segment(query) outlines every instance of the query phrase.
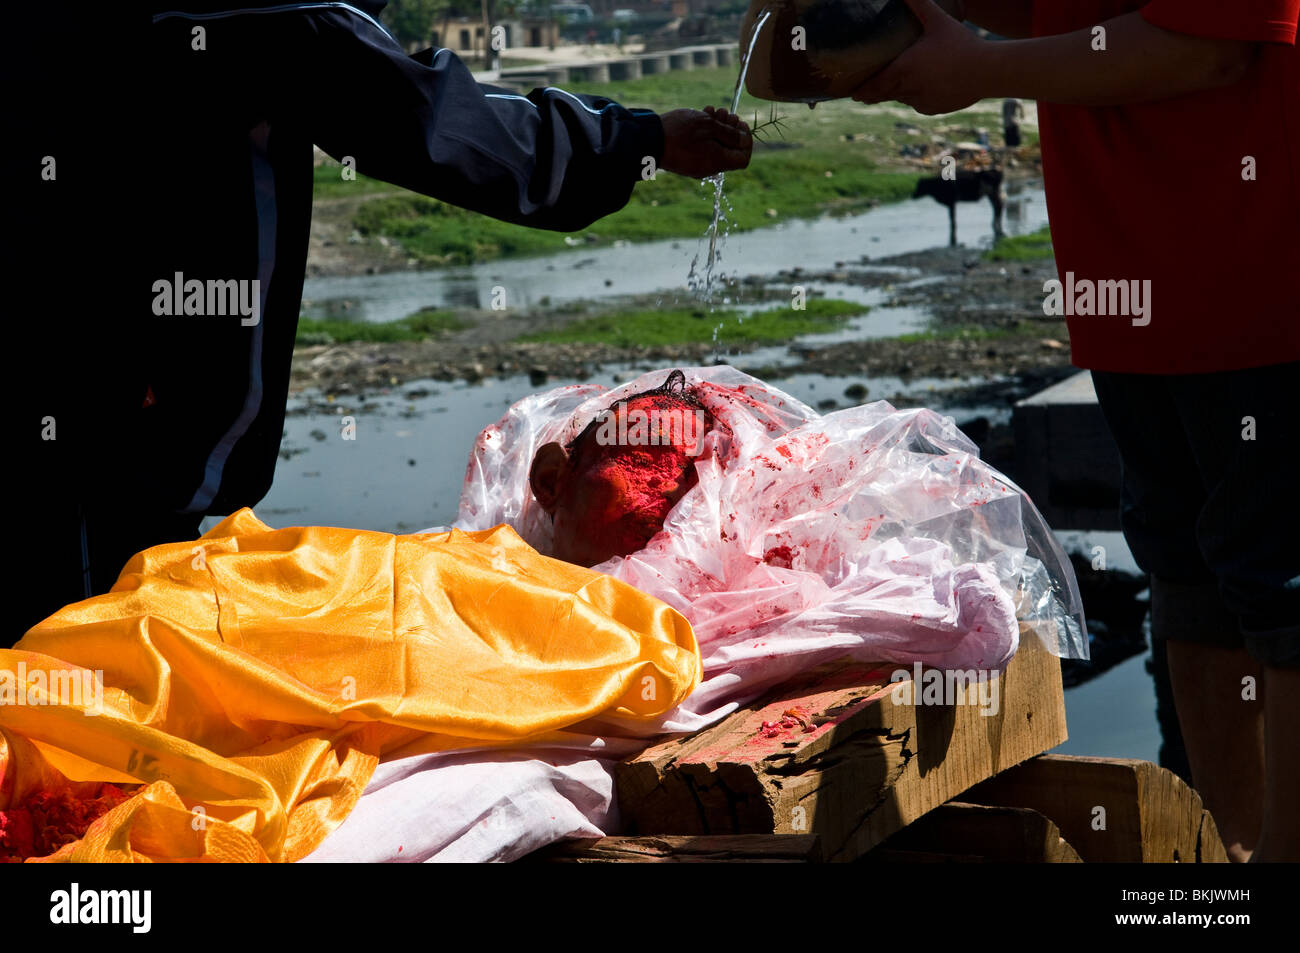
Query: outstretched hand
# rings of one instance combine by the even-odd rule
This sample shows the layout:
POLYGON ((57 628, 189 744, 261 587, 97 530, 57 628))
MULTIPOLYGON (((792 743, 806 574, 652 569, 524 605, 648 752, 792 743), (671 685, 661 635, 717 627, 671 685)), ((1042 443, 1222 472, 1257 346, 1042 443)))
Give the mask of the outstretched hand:
POLYGON ((749 164, 753 143, 749 127, 737 116, 725 110, 707 106, 703 111, 688 109, 672 110, 661 115, 665 142, 661 165, 662 169, 694 178, 703 178, 722 172, 743 168, 749 164))
POLYGON ((856 90, 851 98, 864 103, 900 101, 924 115, 950 113, 967 107, 984 97, 979 87, 988 41, 980 39, 931 0, 904 0, 921 23, 923 32, 916 42, 856 90))

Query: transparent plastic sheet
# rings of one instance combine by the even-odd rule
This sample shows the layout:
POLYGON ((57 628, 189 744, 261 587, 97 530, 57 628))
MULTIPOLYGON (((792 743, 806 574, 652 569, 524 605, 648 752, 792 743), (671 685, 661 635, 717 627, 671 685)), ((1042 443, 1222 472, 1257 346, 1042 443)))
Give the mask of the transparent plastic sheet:
MULTIPOLYGON (((703 657, 705 681, 659 730, 696 730, 773 683, 836 656, 955 669, 1002 670, 1016 651, 1022 622, 1058 657, 1088 658, 1080 595, 1069 561, 1035 507, 1016 485, 979 459, 977 447, 944 417, 925 409, 897 410, 883 401, 822 415, 791 396, 729 366, 684 369, 688 384, 721 425, 708 434, 695 464, 700 479, 669 514, 663 530, 641 551, 595 567, 663 600, 691 619, 703 657)), ((532 496, 527 476, 535 451, 547 441, 566 443, 614 401, 663 385, 667 367, 610 390, 593 384, 564 387, 523 399, 478 437, 470 459, 456 526, 482 530, 506 521, 542 553, 551 551, 551 520, 532 496)))

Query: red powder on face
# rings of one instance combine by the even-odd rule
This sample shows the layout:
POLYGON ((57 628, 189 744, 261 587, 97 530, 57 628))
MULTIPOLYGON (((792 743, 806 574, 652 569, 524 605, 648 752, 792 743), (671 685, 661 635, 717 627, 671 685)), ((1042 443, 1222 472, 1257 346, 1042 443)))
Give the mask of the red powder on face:
POLYGON ((0 812, 0 862, 20 862, 29 857, 41 857, 55 852, 62 847, 81 838, 92 822, 131 796, 114 785, 103 782, 92 797, 79 798, 68 789, 35 791, 14 808, 0 812))
POLYGON ((790 546, 786 544, 770 548, 765 553, 763 558, 766 563, 777 566, 781 568, 792 568, 792 562, 794 554, 790 546))
POLYGON ((692 459, 678 447, 625 449, 607 454, 591 465, 585 476, 604 484, 607 491, 594 500, 589 512, 593 531, 607 540, 612 551, 627 554, 642 548, 649 539, 662 528, 663 522, 677 500, 697 482, 692 459))
POLYGON ((582 536, 585 548, 595 553, 626 555, 641 549, 663 526, 664 519, 684 494, 698 482, 693 463, 709 421, 694 405, 670 395, 646 395, 611 408, 612 424, 588 433, 575 453, 564 514, 557 516, 557 528, 563 524, 570 535, 582 536))

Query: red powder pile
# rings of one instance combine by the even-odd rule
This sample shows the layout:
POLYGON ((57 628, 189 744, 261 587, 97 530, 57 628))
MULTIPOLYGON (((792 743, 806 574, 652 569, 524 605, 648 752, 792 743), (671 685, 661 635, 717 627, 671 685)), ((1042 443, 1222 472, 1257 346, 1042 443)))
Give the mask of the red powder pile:
POLYGON ((764 719, 758 731, 759 736, 766 738, 773 738, 794 727, 801 726, 804 733, 816 731, 816 726, 812 721, 812 713, 802 705, 783 710, 781 720, 774 722, 764 719))
POLYGON ((0 862, 20 862, 29 857, 43 857, 81 838, 92 822, 131 796, 113 784, 102 783, 92 797, 78 798, 68 789, 35 791, 14 808, 0 812, 0 862))
POLYGON ((787 543, 771 548, 766 551, 763 558, 766 563, 782 568, 791 569, 792 565, 794 554, 791 548, 787 543))

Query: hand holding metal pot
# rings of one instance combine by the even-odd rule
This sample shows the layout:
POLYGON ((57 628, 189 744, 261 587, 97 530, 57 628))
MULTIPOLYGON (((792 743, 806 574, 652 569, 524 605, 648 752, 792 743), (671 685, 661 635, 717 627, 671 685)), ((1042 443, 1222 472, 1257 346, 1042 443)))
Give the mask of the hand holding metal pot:
POLYGON ((752 0, 741 28, 740 50, 753 48, 746 74, 746 88, 752 96, 769 100, 813 103, 850 96, 918 40, 924 32, 921 18, 950 20, 960 30, 960 23, 946 14, 960 10, 960 0, 923 0, 752 0))
POLYGON ((894 101, 903 103, 926 115, 950 113, 970 106, 983 96, 978 78, 987 61, 988 41, 979 38, 932 0, 906 0, 907 5, 921 24, 923 32, 918 40, 853 92, 852 98, 863 103, 894 101))

